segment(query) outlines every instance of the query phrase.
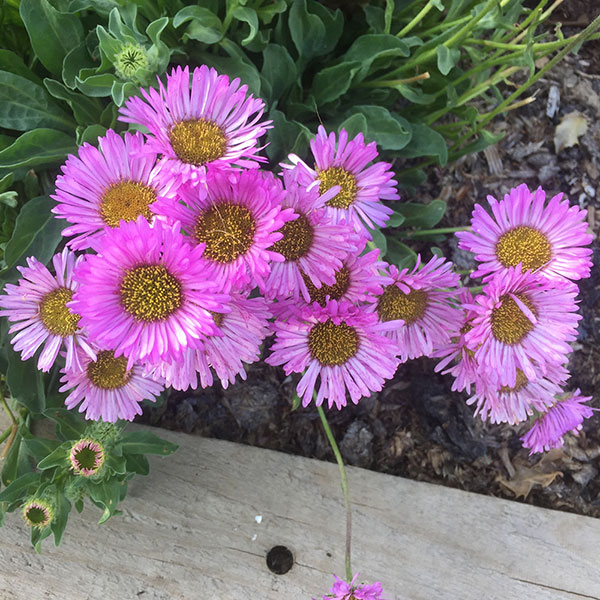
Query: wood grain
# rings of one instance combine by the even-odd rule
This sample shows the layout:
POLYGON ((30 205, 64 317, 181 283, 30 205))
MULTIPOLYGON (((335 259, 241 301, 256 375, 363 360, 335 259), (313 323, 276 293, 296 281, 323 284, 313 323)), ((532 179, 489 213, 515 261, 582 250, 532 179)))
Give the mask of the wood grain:
MULTIPOLYGON (((303 600, 320 597, 332 583, 332 572, 343 575, 344 513, 336 465, 221 441, 163 431, 158 433, 182 446, 174 457, 152 459, 151 475, 134 479, 127 499, 121 506, 125 514, 97 527, 100 510, 90 506, 82 515, 72 514, 62 546, 57 548, 47 539, 40 557, 29 546, 27 530, 17 514, 10 515, 0 533, 0 600, 107 600, 246 600, 250 599, 303 600), (285 545, 293 551, 296 563, 286 575, 275 575, 266 568, 265 555, 275 545, 285 545)), ((600 599, 600 572, 596 555, 600 546, 600 521, 588 518, 352 468, 348 471, 354 511, 353 567, 367 580, 381 580, 389 600, 503 600, 510 598, 533 600, 600 599)))

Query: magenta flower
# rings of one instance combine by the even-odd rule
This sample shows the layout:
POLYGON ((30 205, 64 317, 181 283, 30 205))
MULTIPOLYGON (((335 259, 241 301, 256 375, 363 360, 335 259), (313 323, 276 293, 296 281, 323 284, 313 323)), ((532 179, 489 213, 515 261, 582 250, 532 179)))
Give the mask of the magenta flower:
POLYGON ((499 386, 516 386, 517 368, 530 380, 534 380, 566 362, 566 356, 571 349, 568 343, 575 339, 577 322, 581 317, 575 313, 577 308, 575 300, 578 291, 576 286, 567 280, 553 281, 529 271, 522 273, 516 268, 511 267, 504 272, 495 276, 475 299, 475 304, 468 306, 478 314, 472 321, 473 327, 466 334, 466 344, 475 354, 475 359, 483 370, 496 374, 499 386))
POLYGON ((472 319, 478 314, 474 311, 464 307, 473 303, 473 297, 467 288, 461 288, 457 296, 458 306, 461 310, 462 317, 458 322, 460 329, 447 344, 439 347, 433 351, 431 356, 442 360, 434 367, 435 372, 442 372, 442 374, 451 374, 454 378, 451 390, 459 392, 465 390, 470 393, 472 384, 476 382, 481 376, 481 371, 475 359, 474 352, 466 346, 466 333, 472 329, 472 319))
POLYGON ((347 132, 342 129, 337 140, 334 132, 327 135, 324 127, 320 125, 317 135, 310 143, 314 159, 314 168, 310 167, 294 155, 288 156, 298 170, 298 182, 307 187, 318 182, 321 195, 335 186, 340 186, 340 191, 325 204, 334 222, 344 221, 352 225, 355 230, 371 239, 366 227, 374 229, 375 225, 384 226, 393 210, 382 204, 380 200, 398 200, 399 196, 396 190, 396 182, 389 163, 377 162, 368 166, 378 155, 375 142, 365 144, 362 132, 349 142, 347 132))
POLYGON ((592 398, 582 396, 578 388, 574 393, 559 400, 536 420, 532 427, 521 439, 523 446, 530 449, 530 454, 537 453, 564 446, 564 434, 570 432, 576 435, 581 431, 583 420, 592 416, 594 409, 585 405, 592 398))
POLYGON ((486 375, 486 371, 481 369, 478 375, 476 391, 467 401, 467 405, 476 404, 475 415, 480 415, 482 420, 489 419, 493 423, 509 423, 513 425, 526 420, 532 415, 534 410, 544 412, 555 403, 555 396, 561 392, 561 385, 565 383, 570 375, 563 366, 553 366, 552 372, 546 377, 542 376, 530 381, 521 370, 517 369, 515 385, 511 387, 507 386, 501 386, 492 378, 486 375))
POLYGON ((80 263, 81 259, 76 260, 73 253, 66 249, 52 258, 55 276, 34 257, 27 258, 28 267, 17 267, 23 276, 16 285, 7 284, 5 288, 6 295, 0 296, 0 316, 6 316, 10 322, 17 322, 8 329, 10 334, 18 332, 11 340, 16 352, 21 352, 21 360, 27 360, 43 345, 37 364, 38 369, 47 372, 52 367, 61 347, 66 347, 66 368, 79 368, 77 347, 81 347, 91 358, 95 355, 80 327, 80 315, 72 311, 68 305, 79 285, 73 279, 73 272, 76 265, 80 263))
POLYGON ((316 386, 316 381, 320 376, 320 383, 316 399, 317 407, 327 398, 330 409, 333 404, 340 408, 346 405, 346 390, 355 405, 362 396, 370 396, 372 391, 380 391, 386 379, 392 379, 399 361, 395 357, 395 344, 383 335, 375 314, 367 312, 346 302, 331 301, 324 307, 315 304, 300 311, 298 315, 290 317, 286 322, 276 321, 274 325, 276 339, 271 349, 273 353, 264 361, 272 365, 282 365, 286 374, 304 372, 297 388, 298 395, 302 398, 304 407, 309 404, 316 386))
POLYGON ((523 184, 513 189, 499 202, 491 196, 487 197, 493 216, 489 215, 481 205, 476 204, 473 213, 472 232, 458 232, 459 247, 475 253, 475 258, 481 263, 472 277, 487 276, 497 272, 504 273, 509 269, 521 265, 522 269, 538 271, 548 278, 565 278, 575 280, 589 276, 591 265, 591 249, 582 247, 591 244, 592 236, 586 233, 587 223, 585 219, 587 212, 569 204, 567 200, 562 201, 563 193, 556 195, 545 205, 545 192, 539 187, 535 192, 531 191, 523 184))
POLYGON ((74 251, 92 247, 108 228, 118 227, 122 221, 135 221, 141 215, 150 220, 152 216, 150 206, 156 199, 169 194, 169 189, 157 182, 156 153, 146 150, 142 133, 125 133, 124 139, 113 130, 109 130, 104 137, 98 138, 99 149, 86 143, 79 148, 79 157, 70 154, 56 181, 56 194, 51 196, 59 204, 51 210, 59 217, 73 224, 62 231, 63 236, 76 236, 67 243, 74 251))
POLYGON ((81 314, 81 324, 87 328, 90 338, 104 348, 114 349, 116 358, 124 354, 128 359, 128 369, 136 362, 148 362, 155 365, 162 360, 177 360, 187 347, 197 347, 203 335, 215 333, 216 329, 210 312, 224 312, 228 296, 217 292, 219 283, 211 280, 202 257, 204 246, 191 247, 180 233, 178 223, 170 227, 158 220, 152 228, 142 216, 136 222, 124 223, 120 228, 108 230, 98 246, 99 255, 88 255, 77 271, 76 276, 81 285, 74 295, 70 306, 81 314))
POLYGON ((254 287, 255 282, 261 284, 270 271, 270 261, 282 261, 284 257, 270 249, 282 236, 280 230, 284 223, 293 217, 291 210, 281 211, 281 203, 284 193, 280 182, 270 174, 255 169, 236 173, 222 171, 210 172, 207 179, 207 188, 188 186, 180 188, 182 203, 158 202, 152 210, 173 222, 179 220, 192 243, 205 245, 203 260, 209 278, 215 280, 226 290, 233 288, 254 287))
POLYGON ((389 323, 387 334, 396 344, 401 362, 423 356, 431 356, 434 349, 447 345, 458 332, 461 315, 454 301, 459 283, 459 276, 452 271, 453 264, 440 257, 434 257, 420 268, 420 255, 415 266, 410 272, 407 268, 400 271, 392 265, 388 268, 393 282, 386 286, 380 296, 373 299, 373 308, 382 323, 389 323))
MULTIPOLYGON (((84 438, 73 443, 69 455, 69 460, 71 464, 71 468, 75 474, 86 477, 94 475, 98 473, 104 464, 105 458, 105 452, 103 446, 98 442, 92 439, 84 438)), ((99 357, 98 362, 104 359, 99 357)))
POLYGON ((333 224, 323 208, 324 203, 332 196, 331 190, 324 195, 320 195, 318 189, 314 187, 309 190, 300 186, 289 171, 285 173, 286 193, 282 204, 283 208, 291 209, 294 219, 286 222, 280 231, 283 237, 272 245, 271 250, 282 255, 285 261, 273 264, 269 275, 264 284, 264 293, 267 298, 283 298, 290 296, 297 300, 301 294, 307 303, 310 297, 306 281, 316 288, 320 288, 322 284, 335 285, 335 272, 342 267, 342 260, 350 254, 356 253, 361 238, 353 233, 353 229, 342 222, 333 224))
POLYGON ((247 378, 244 364, 251 364, 260 358, 261 351, 260 346, 264 339, 270 332, 269 320, 271 316, 267 303, 262 297, 248 298, 241 294, 233 293, 230 304, 231 312, 225 314, 213 313, 220 335, 206 336, 203 340, 203 348, 189 349, 184 353, 182 361, 161 364, 154 370, 153 375, 164 378, 166 385, 178 390, 196 389, 199 381, 202 389, 213 385, 213 369, 224 388, 227 389, 229 383, 234 384, 237 374, 243 381, 247 378))
POLYGON ((128 368, 128 361, 124 356, 116 357, 112 350, 98 350, 97 359, 93 360, 86 356, 81 356, 82 369, 76 370, 63 370, 60 392, 72 390, 65 399, 65 404, 68 409, 72 409, 80 403, 79 412, 85 412, 85 419, 113 422, 122 419, 132 421, 136 415, 143 413, 139 405, 143 400, 155 401, 164 388, 163 384, 145 377, 143 369, 138 363, 128 368))
POLYGON ((381 583, 377 582, 373 584, 362 584, 354 585, 359 574, 357 572, 353 577, 351 582, 347 582, 334 575, 335 581, 329 593, 323 596, 323 600, 385 600, 381 595, 383 592, 381 583))
POLYGON ((247 166, 256 166, 256 162, 265 160, 255 155, 258 151, 257 141, 271 126, 271 121, 259 122, 264 110, 264 102, 247 95, 247 85, 240 86, 240 79, 231 80, 225 75, 220 75, 212 68, 203 65, 194 69, 190 83, 189 67, 176 67, 168 74, 166 88, 159 79, 159 89, 141 90, 144 99, 131 96, 120 110, 120 120, 145 126, 150 133, 149 146, 151 150, 163 156, 159 164, 163 181, 174 181, 176 185, 190 181, 196 184, 205 182, 207 168, 232 165, 247 166))

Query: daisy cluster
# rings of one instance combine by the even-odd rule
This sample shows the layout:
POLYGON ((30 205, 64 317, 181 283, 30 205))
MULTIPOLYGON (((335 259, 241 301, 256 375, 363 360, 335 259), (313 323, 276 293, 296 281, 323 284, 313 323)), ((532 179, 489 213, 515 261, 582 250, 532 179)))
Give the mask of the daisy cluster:
POLYGON ((441 359, 436 368, 455 377, 453 390, 470 392, 468 403, 475 405, 477 414, 493 423, 519 423, 535 416, 531 429, 520 439, 532 453, 563 446, 563 434, 569 431, 578 434, 584 419, 592 415, 592 409, 585 404, 591 397, 582 397, 579 389, 567 393, 564 388, 569 377, 567 365, 571 348, 569 344, 576 339, 578 322, 582 317, 576 313, 578 288, 574 281, 590 276, 591 236, 587 232, 586 211, 570 205, 559 193, 546 203, 545 192, 540 188, 532 192, 523 184, 512 190, 500 202, 489 195, 490 214, 478 203, 474 208, 470 231, 457 233, 460 248, 473 252, 478 265, 471 277, 482 277, 481 293, 474 297, 465 288, 459 296, 462 312, 459 333, 448 346, 433 353, 441 359))
MULTIPOLYGON (((567 411, 560 424, 575 430, 590 410, 572 395, 558 404, 555 398, 568 376, 565 363, 577 322, 574 279, 589 273, 589 237, 584 233, 583 212, 556 197, 544 208, 543 192, 519 188, 502 203, 493 203, 494 219, 477 206, 471 233, 461 235, 461 246, 475 252, 485 281, 483 293, 472 299, 447 260, 436 256, 409 269, 384 263, 371 240, 371 230, 385 225, 393 211, 382 202, 399 199, 390 164, 379 161, 375 142, 365 143, 362 133, 351 139, 343 128, 337 136, 321 126, 311 144, 312 158, 307 162, 292 154, 277 176, 264 168, 258 140, 273 124, 263 119, 264 103, 251 95, 242 83, 203 66, 193 69, 177 67, 157 86, 129 99, 120 110, 120 120, 143 130, 121 135, 111 129, 94 146, 85 144, 66 160, 56 181, 54 216, 65 220, 66 248, 52 260, 54 274, 32 256, 21 270, 22 280, 6 286, 0 313, 11 321, 12 343, 24 361, 39 351, 38 368, 48 372, 60 353, 65 357, 61 381, 68 409, 78 406, 88 419, 113 422, 140 414, 142 400, 154 400, 166 386, 178 390, 210 386, 218 379, 224 387, 246 377, 246 365, 259 359, 264 338, 274 336, 266 363, 283 367, 286 375, 300 374, 296 392, 305 406, 313 400, 339 408, 381 389, 402 362, 422 356, 442 357, 439 367, 456 376, 455 390, 476 388, 471 400, 483 418, 516 423, 536 411, 549 415, 567 411)), ((538 425, 544 442, 533 441, 529 447, 552 446, 546 426, 538 425)))

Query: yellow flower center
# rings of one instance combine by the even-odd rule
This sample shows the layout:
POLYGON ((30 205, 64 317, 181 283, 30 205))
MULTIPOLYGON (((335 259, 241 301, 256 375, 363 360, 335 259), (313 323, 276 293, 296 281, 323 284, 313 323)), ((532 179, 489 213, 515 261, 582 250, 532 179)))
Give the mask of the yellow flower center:
MULTIPOLYGON (((115 359, 113 351, 102 351, 97 354, 97 361, 88 363, 87 372, 88 377, 94 386, 106 390, 112 390, 121 388, 127 384, 132 376, 132 372, 127 370, 127 360, 123 355, 115 359)), ((91 459, 92 453, 95 459, 96 454, 91 448, 84 448, 79 451, 79 454, 87 452, 87 456, 91 459)), ((91 464, 96 464, 94 459, 91 464)))
POLYGON ((178 158, 183 162, 200 166, 220 158, 225 154, 227 142, 224 132, 217 124, 209 120, 201 119, 191 119, 175 123, 171 129, 169 135, 170 144, 178 158))
POLYGON ((314 235, 312 226, 305 215, 299 214, 297 220, 286 222, 280 230, 283 234, 283 238, 275 243, 271 249, 275 252, 282 254, 287 261, 295 261, 302 257, 308 252, 311 247, 314 235))
POLYGON ((252 214, 246 207, 231 203, 219 203, 199 215, 194 230, 194 236, 197 242, 207 244, 203 255, 211 260, 222 263, 229 263, 246 253, 253 243, 256 223, 252 214))
POLYGON ((166 319, 181 306, 183 299, 180 282, 162 265, 144 265, 128 270, 121 283, 120 290, 121 302, 124 309, 139 321, 154 322, 166 319))
POLYGON ((150 220, 152 216, 149 206, 156 200, 156 193, 154 189, 139 182, 129 181, 124 181, 111 185, 102 195, 100 207, 100 214, 104 222, 109 226, 114 228, 119 226, 122 220, 127 222, 134 221, 141 215, 150 220))
POLYGON ((213 318, 214 322, 217 327, 221 327, 225 317, 225 314, 212 311, 209 311, 211 315, 213 318))
POLYGON ((332 167, 317 172, 320 183, 319 191, 321 195, 333 187, 337 185, 341 186, 340 192, 326 203, 327 206, 338 208, 347 209, 352 205, 355 200, 358 190, 355 177, 351 173, 340 167, 332 167))
MULTIPOLYGON (((491 327, 493 336, 499 341, 508 345, 513 345, 522 341, 529 332, 533 330, 534 325, 519 307, 515 300, 508 295, 500 297, 501 305, 493 309, 491 317, 491 327)), ((528 298, 521 294, 514 294, 533 314, 537 316, 534 306, 528 298)))
POLYGON ((505 267, 516 267, 520 262, 524 271, 537 269, 549 262, 552 256, 550 242, 544 234, 537 230, 527 226, 519 226, 505 233, 499 238, 495 249, 498 260, 505 267))
POLYGON ((344 323, 338 325, 334 324, 330 319, 323 323, 317 323, 311 330, 309 334, 308 343, 309 349, 313 357, 319 361, 323 366, 330 366, 341 365, 345 363, 357 353, 359 345, 359 338, 356 330, 352 327, 344 323))
POLYGON ((347 267, 343 267, 336 272, 335 281, 333 285, 323 285, 318 289, 314 286, 308 277, 303 272, 302 276, 310 297, 310 303, 317 302, 324 307, 326 303, 326 297, 329 296, 331 300, 338 300, 348 291, 350 284, 350 271, 347 267))
POLYGON ((424 315, 428 304, 428 296, 426 292, 421 290, 412 290, 407 294, 403 293, 395 284, 386 287, 377 304, 377 311, 381 322, 402 319, 407 326, 413 324, 424 315))
POLYGON ((516 382, 514 387, 506 386, 501 386, 500 392, 506 394, 513 392, 517 392, 526 386, 529 382, 527 377, 522 370, 517 368, 516 371, 516 382))
POLYGON ((72 298, 73 292, 66 288, 57 288, 44 296, 39 307, 41 320, 46 329, 55 335, 63 337, 69 336, 75 334, 81 315, 71 312, 66 305, 72 298))

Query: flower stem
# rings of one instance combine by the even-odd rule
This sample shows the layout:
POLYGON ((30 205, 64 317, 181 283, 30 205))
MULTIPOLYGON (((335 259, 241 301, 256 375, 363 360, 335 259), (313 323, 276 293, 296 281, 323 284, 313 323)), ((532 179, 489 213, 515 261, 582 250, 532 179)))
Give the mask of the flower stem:
MULTIPOLYGON (((346 533, 345 556, 345 563, 346 579, 349 583, 352 579, 351 558, 351 523, 352 525, 351 513, 350 498, 346 471, 342 457, 330 427, 323 409, 321 406, 316 406, 325 432, 338 464, 341 480, 341 487, 343 492, 346 512, 346 533)), ((316 392, 314 395, 316 400, 316 392)))
POLYGON ((400 232, 403 237, 408 238, 412 238, 423 237, 431 235, 447 234, 462 231, 468 231, 471 229, 470 226, 462 226, 460 227, 456 227, 436 228, 423 230, 419 230, 406 232, 400 232))
POLYGON ((407 35, 414 27, 418 25, 434 6, 434 0, 429 0, 420 12, 399 32, 396 35, 396 37, 401 38, 407 35))

